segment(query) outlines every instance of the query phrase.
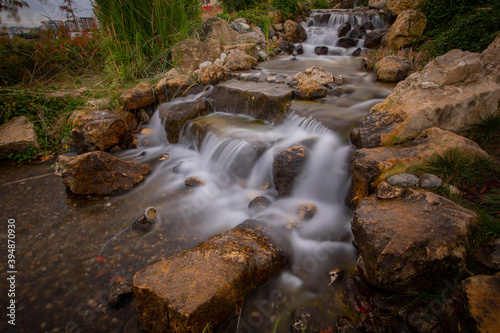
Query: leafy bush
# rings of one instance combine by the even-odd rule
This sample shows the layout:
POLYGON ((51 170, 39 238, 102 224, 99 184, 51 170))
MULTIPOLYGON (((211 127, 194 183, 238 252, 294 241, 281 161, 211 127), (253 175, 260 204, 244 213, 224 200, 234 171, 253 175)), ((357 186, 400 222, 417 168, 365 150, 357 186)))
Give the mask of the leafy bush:
POLYGON ((95 72, 101 69, 101 57, 98 40, 89 34, 84 32, 82 35, 74 38, 64 37, 57 39, 45 37, 34 40, 27 40, 19 37, 11 38, 0 38, 0 85, 10 85, 20 83, 30 83, 47 81, 62 74, 66 74, 72 76, 88 72, 95 72))
POLYGON ((94 0, 94 12, 103 26, 104 49, 106 56, 106 69, 114 76, 125 80, 145 77, 163 71, 171 66, 170 52, 173 46, 191 35, 200 24, 201 4, 199 0, 153 0, 133 1, 111 0, 94 0))
POLYGON ((272 0, 272 4, 274 8, 275 8, 279 11, 285 16, 296 13, 297 9, 299 8, 298 1, 299 0, 272 0))
POLYGON ((480 52, 487 48, 489 44, 493 41, 500 30, 500 2, 493 0, 479 0, 475 1, 465 0, 429 0, 423 6, 421 10, 428 17, 428 22, 424 33, 424 37, 433 40, 425 46, 431 51, 432 55, 436 56, 441 55, 455 48, 475 52, 480 52))
POLYGON ((222 4, 224 9, 224 11, 229 12, 240 11, 248 9, 254 7, 256 3, 267 2, 266 0, 222 0, 222 4))

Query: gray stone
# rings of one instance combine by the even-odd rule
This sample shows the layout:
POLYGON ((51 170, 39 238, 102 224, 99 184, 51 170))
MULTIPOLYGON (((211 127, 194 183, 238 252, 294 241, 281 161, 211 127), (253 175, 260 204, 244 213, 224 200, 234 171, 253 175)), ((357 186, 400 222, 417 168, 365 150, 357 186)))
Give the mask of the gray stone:
POLYGON ((438 176, 430 174, 424 174, 420 176, 419 177, 419 186, 424 189, 434 189, 438 188, 442 185, 442 181, 438 176))
POLYGON ((392 176, 387 179, 387 182, 391 185, 395 186, 408 187, 417 185, 419 183, 419 179, 414 175, 413 174, 401 173, 402 174, 397 174, 392 176))
POLYGON ((34 129, 34 125, 30 122, 23 115, 12 120, 0 128, 0 160, 6 158, 11 154, 19 154, 25 152, 30 147, 39 147, 36 134, 34 129))

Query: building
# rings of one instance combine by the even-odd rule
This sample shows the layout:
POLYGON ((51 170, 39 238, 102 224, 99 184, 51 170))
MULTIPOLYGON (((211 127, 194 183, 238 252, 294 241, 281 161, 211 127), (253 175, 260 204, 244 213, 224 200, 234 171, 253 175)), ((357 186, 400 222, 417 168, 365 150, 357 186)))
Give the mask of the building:
POLYGON ((15 26, 17 27, 9 27, 8 30, 9 37, 13 37, 16 35, 23 34, 27 34, 31 33, 31 28, 24 27, 20 26, 15 26))
POLYGON ((78 31, 88 31, 93 29, 94 28, 98 27, 98 22, 96 18, 94 17, 78 17, 77 19, 76 17, 78 31))
POLYGON ((64 25, 68 31, 78 31, 78 26, 75 20, 66 20, 65 22, 64 20, 64 25))
POLYGON ((64 22, 63 21, 55 20, 50 20, 48 21, 42 21, 41 24, 41 30, 47 30, 51 29, 53 30, 57 30, 62 26, 64 26, 64 22))

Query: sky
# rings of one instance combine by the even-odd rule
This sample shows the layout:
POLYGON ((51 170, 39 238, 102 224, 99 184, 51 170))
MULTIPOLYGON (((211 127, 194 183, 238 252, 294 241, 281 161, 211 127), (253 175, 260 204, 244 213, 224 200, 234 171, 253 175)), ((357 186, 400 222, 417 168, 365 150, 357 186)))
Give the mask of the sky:
MULTIPOLYGON (((20 21, 18 22, 11 18, 7 18, 7 13, 2 12, 0 14, 2 21, 2 26, 8 26, 6 27, 16 26, 35 27, 39 26, 41 21, 45 21, 49 18, 53 20, 66 20, 66 16, 58 9, 58 5, 60 5, 64 2, 61 0, 45 0, 42 5, 39 0, 25 0, 31 8, 23 8, 19 10, 20 21)), ((91 3, 90 0, 74 0, 75 16, 84 17, 93 16, 91 3)))

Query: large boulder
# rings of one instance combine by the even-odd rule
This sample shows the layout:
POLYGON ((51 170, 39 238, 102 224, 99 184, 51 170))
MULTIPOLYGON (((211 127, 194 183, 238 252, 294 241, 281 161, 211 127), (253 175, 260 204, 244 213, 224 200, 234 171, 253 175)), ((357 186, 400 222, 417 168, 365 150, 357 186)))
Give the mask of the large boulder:
POLYGON ((28 148, 33 147, 38 148, 39 146, 33 124, 27 120, 25 116, 20 116, 3 125, 0 129, 0 160, 5 159, 11 154, 19 154, 25 152, 28 148))
POLYGON ((472 229, 475 223, 476 217, 474 213, 436 194, 422 190, 408 189, 400 200, 380 200, 374 197, 365 198, 355 210, 351 227, 359 249, 358 268, 365 280, 376 287, 393 292, 441 291, 445 280, 452 281, 455 277, 465 273, 465 264, 471 240, 472 229))
POLYGON ((396 20, 387 33, 382 39, 382 46, 397 50, 404 48, 412 44, 416 39, 418 37, 422 35, 427 22, 425 15, 417 11, 410 9, 399 14, 396 20))
POLYGON ((114 192, 127 190, 142 181, 146 175, 151 171, 147 164, 120 160, 107 152, 97 151, 71 157, 60 155, 56 162, 56 175, 60 176, 62 181, 67 188, 72 192, 79 195, 107 195, 114 192))
POLYGON ((287 196, 291 194, 297 179, 303 172, 309 157, 309 153, 307 148, 301 145, 297 145, 281 151, 275 156, 272 169, 274 186, 280 197, 287 196))
POLYGON ((225 67, 232 71, 247 70, 258 64, 257 63, 257 59, 253 57, 238 49, 234 49, 229 51, 225 65, 225 67))
POLYGON ((420 6, 424 4, 427 0, 386 0, 386 7, 388 11, 395 15, 399 15, 402 12, 411 9, 415 9, 413 10, 419 9, 420 6))
POLYGON ((500 321, 498 317, 498 304, 500 304, 500 273, 498 273, 490 276, 486 275, 473 276, 467 279, 462 282, 463 293, 465 300, 467 313, 476 327, 474 328, 479 332, 483 333, 492 332, 500 332, 500 321))
POLYGON ((409 74, 411 70, 412 66, 412 61, 407 58, 395 56, 388 56, 375 63, 374 70, 378 81, 391 83, 398 82, 404 80, 409 74))
POLYGON ((226 21, 221 18, 217 17, 212 17, 207 20, 203 23, 201 37, 204 39, 208 40, 210 39, 227 44, 235 42, 241 40, 240 34, 229 26, 226 21))
POLYGON ((485 68, 484 69, 482 74, 486 76, 490 76, 493 81, 500 85, 500 61, 497 60, 500 59, 500 35, 498 35, 494 41, 490 44, 488 48, 481 53, 481 60, 485 68))
MULTIPOLYGON (((201 41, 197 39, 186 39, 172 48, 172 57, 175 63, 183 70, 191 72, 197 69, 201 63, 207 61, 214 62, 220 55, 223 51, 220 40, 210 38, 204 41, 201 41)), ((233 32, 236 34, 238 33, 229 28, 233 32)))
POLYGON ((500 97, 500 85, 494 81, 496 71, 487 63, 482 62, 480 54, 453 50, 446 54, 433 60, 422 71, 412 74, 405 80, 399 83, 391 94, 381 103, 374 106, 366 117, 351 131, 351 140, 356 146, 368 148, 399 143, 409 137, 417 136, 424 130, 431 127, 437 127, 455 132, 459 132, 489 116, 497 114, 500 97))
POLYGON ((382 38, 387 34, 388 30, 389 29, 378 29, 380 30, 375 30, 371 32, 369 32, 365 35, 364 44, 365 47, 372 49, 378 48, 381 44, 382 38))
POLYGON ((309 77, 305 76, 300 78, 296 87, 294 94, 295 98, 307 100, 318 99, 322 98, 326 96, 328 91, 326 87, 321 84, 317 81, 309 77))
POLYGON ((333 74, 329 72, 325 69, 321 67, 317 66, 311 66, 305 70, 297 73, 293 76, 293 80, 300 81, 300 79, 304 78, 305 77, 310 78, 316 81, 320 84, 322 85, 326 85, 334 82, 334 78, 333 74))
POLYGON ((185 123, 189 120, 197 118, 206 115, 211 112, 210 104, 208 103, 206 99, 198 99, 196 100, 179 103, 173 102, 169 103, 165 103, 159 106, 157 111, 164 124, 167 135, 167 138, 170 143, 178 143, 180 133, 185 123))
POLYGON ((305 41, 307 37, 307 33, 304 27, 303 27, 298 23, 294 21, 290 20, 287 20, 284 24, 284 30, 285 34, 284 39, 289 42, 294 43, 301 43, 305 41))
POLYGON ((286 255, 276 242, 267 236, 263 227, 256 224, 256 221, 247 221, 235 228, 214 236, 190 249, 170 257, 137 272, 134 278, 134 290, 139 316, 146 330, 152 332, 201 332, 208 327, 211 331, 237 311, 252 288, 264 284, 277 271, 285 267, 288 260, 286 255))
POLYGON ((81 152, 86 152, 98 150, 108 150, 115 146, 120 144, 127 136, 136 131, 138 124, 134 115, 127 111, 123 110, 78 110, 73 113, 69 119, 72 125, 70 140, 70 145, 77 148, 81 152))
POLYGON ((221 111, 231 113, 248 115, 254 118, 276 123, 280 123, 283 119, 286 111, 292 98, 293 90, 285 85, 278 85, 265 82, 235 81, 227 81, 215 86, 213 93, 213 104, 216 111, 221 111))
POLYGON ((403 144, 392 146, 386 146, 370 149, 360 149, 355 151, 351 160, 351 169, 353 184, 351 196, 351 203, 357 205, 363 198, 368 196, 375 191, 375 189, 379 183, 393 175, 408 171, 412 167, 423 163, 431 158, 434 154, 442 154, 448 150, 453 149, 459 149, 465 153, 475 157, 477 155, 488 158, 488 154, 483 150, 474 142, 454 133, 436 128, 431 128, 426 130, 416 139, 403 144))
POLYGON ((191 74, 187 73, 175 68, 174 68, 165 73, 165 74, 156 85, 154 89, 154 93, 158 104, 164 103, 170 100, 175 97, 183 96, 193 85, 193 78, 191 74))
POLYGON ((217 84, 218 83, 229 78, 230 74, 226 67, 219 64, 211 64, 213 65, 204 66, 199 69, 198 74, 198 82, 203 85, 217 84))
POLYGON ((126 109, 131 110, 136 110, 145 107, 149 106, 155 102, 155 98, 153 89, 148 82, 141 82, 132 89, 128 90, 121 94, 120 99, 126 109))

